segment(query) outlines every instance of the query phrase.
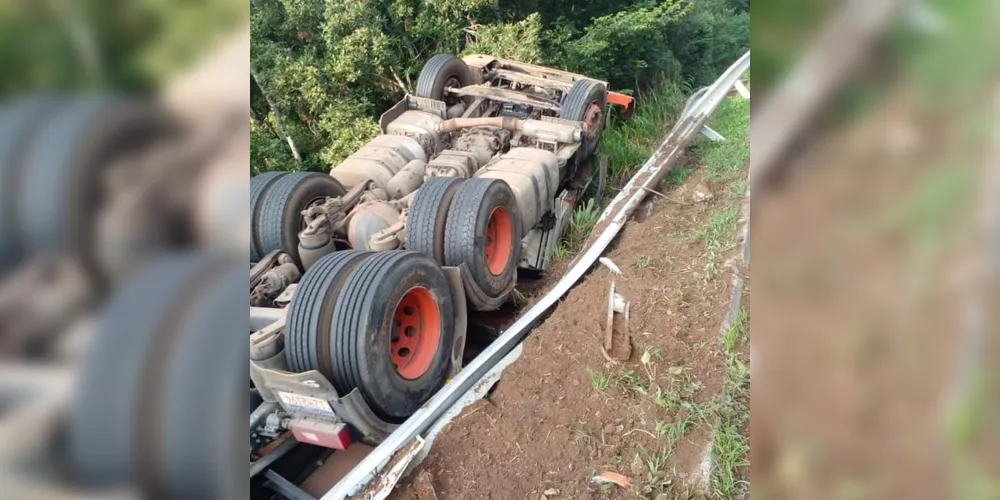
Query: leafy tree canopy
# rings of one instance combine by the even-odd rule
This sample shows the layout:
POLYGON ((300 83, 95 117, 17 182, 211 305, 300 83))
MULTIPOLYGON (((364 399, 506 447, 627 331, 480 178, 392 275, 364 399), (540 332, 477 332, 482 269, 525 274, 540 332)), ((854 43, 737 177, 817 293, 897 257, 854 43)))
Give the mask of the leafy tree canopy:
POLYGON ((436 53, 483 53, 571 70, 609 81, 614 88, 640 90, 667 80, 681 80, 693 86, 708 83, 749 44, 749 4, 744 0, 430 0, 253 0, 251 7, 252 37, 251 64, 257 78, 251 85, 253 119, 252 158, 254 170, 297 169, 325 171, 352 153, 378 133, 377 115, 408 91, 412 91, 424 62, 436 53), (302 153, 303 164, 295 163, 283 136, 290 135, 302 153))

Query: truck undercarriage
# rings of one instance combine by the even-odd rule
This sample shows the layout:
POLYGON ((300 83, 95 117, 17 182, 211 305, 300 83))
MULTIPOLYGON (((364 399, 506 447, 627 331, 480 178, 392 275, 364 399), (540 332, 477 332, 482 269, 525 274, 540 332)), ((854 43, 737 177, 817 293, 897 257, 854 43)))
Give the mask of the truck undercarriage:
POLYGON ((251 394, 260 403, 251 414, 251 477, 262 472, 299 442, 341 450, 356 442, 378 445, 461 369, 470 315, 496 310, 509 300, 519 275, 543 273, 593 172, 593 157, 605 125, 609 103, 629 115, 635 105, 630 97, 608 91, 605 83, 572 73, 479 55, 464 58, 441 54, 430 59, 421 73, 414 95, 408 95, 380 117, 381 134, 325 174, 268 172, 250 180, 251 230, 251 394))

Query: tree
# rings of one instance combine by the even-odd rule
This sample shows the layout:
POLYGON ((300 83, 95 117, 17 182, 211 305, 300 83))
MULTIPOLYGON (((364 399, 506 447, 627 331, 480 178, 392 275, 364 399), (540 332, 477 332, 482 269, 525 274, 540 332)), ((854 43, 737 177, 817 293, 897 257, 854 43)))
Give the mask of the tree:
POLYGON ((251 87, 251 109, 255 122, 251 144, 253 169, 298 168, 326 172, 378 134, 377 116, 413 88, 423 65, 433 54, 478 52, 572 70, 609 81, 613 87, 640 89, 660 83, 665 77, 701 85, 735 59, 748 42, 748 16, 744 21, 733 7, 737 0, 366 0, 253 0, 251 6, 251 62, 255 73, 251 87), (297 165, 287 141, 289 137, 302 157, 301 165, 297 165))

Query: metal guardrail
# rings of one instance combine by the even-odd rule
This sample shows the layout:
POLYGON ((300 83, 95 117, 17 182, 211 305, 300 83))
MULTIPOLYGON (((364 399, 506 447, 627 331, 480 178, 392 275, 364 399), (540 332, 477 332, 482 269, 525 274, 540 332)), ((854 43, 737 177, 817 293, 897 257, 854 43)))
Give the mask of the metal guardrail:
POLYGON ((691 101, 665 140, 603 212, 596 227, 602 228, 600 233, 591 237, 587 250, 573 262, 566 274, 557 282, 555 286, 453 379, 323 496, 321 500, 342 500, 358 494, 381 472, 398 452, 428 430, 469 391, 499 362, 527 336, 531 329, 586 273, 612 242, 636 208, 659 183, 673 162, 696 135, 750 65, 750 55, 748 51, 699 96, 691 101))

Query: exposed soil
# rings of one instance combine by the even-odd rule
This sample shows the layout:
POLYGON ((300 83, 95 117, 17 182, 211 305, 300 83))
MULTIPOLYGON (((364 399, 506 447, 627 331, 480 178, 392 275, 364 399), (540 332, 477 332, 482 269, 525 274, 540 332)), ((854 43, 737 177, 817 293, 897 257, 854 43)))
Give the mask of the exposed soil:
MULTIPOLYGON (((711 422, 692 414, 686 406, 697 408, 721 394, 726 367, 719 343, 719 328, 728 308, 731 285, 724 263, 725 255, 709 257, 696 233, 717 209, 732 202, 725 187, 707 182, 700 169, 681 187, 653 197, 651 213, 626 225, 616 247, 605 254, 624 271, 620 278, 599 264, 525 341, 522 357, 506 370, 491 397, 466 409, 435 441, 430 455, 411 477, 429 470, 439 499, 635 498, 633 491, 651 498, 663 490, 683 491, 706 454, 711 433, 711 422), (602 353, 610 283, 631 303, 631 360, 614 365, 602 353), (667 450, 667 438, 657 436, 657 425, 690 419, 693 425, 672 451, 667 450), (608 470, 630 477, 633 489, 589 484, 592 477, 608 470), (684 395, 684 404, 656 405, 656 389, 684 395), (704 202, 693 202, 692 189, 699 184, 707 184, 716 197, 704 202), (670 455, 655 475, 649 471, 648 458, 670 455), (603 377, 609 380, 603 391, 597 389, 603 377), (647 350, 649 364, 641 362, 647 350)), ((407 478, 393 495, 397 499, 417 498, 407 478)), ((565 270, 562 262, 549 272, 556 277, 565 270)))
MULTIPOLYGON (((945 149, 941 120, 921 122, 905 110, 907 106, 891 100, 860 123, 831 132, 795 165, 802 174, 755 200, 754 252, 766 257, 758 260, 755 324, 754 423, 754 491, 783 498, 828 498, 832 496, 864 498, 948 498, 951 481, 945 421, 950 386, 955 372, 963 332, 961 290, 964 261, 961 245, 962 223, 971 219, 960 213, 942 225, 917 213, 927 209, 919 195, 947 179, 934 169, 945 149), (937 245, 931 255, 920 255, 920 237, 937 245)), ((931 213, 942 214, 966 200, 961 195, 939 201, 931 213)))

